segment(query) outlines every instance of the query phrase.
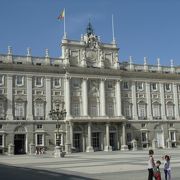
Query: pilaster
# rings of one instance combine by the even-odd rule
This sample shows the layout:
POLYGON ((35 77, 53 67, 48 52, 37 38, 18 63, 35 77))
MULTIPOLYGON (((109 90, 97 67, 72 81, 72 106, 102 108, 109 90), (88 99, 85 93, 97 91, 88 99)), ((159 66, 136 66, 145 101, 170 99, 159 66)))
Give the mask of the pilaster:
POLYGON ((152 117, 152 112, 151 97, 151 92, 149 91, 151 91, 150 87, 150 83, 148 82, 146 82, 146 92, 147 106, 147 118, 150 120, 154 119, 152 117))
POLYGON ((166 117, 165 102, 164 97, 165 99, 164 92, 164 84, 162 83, 160 83, 160 93, 161 107, 161 115, 163 120, 164 120, 168 119, 166 117))
POLYGON ((132 82, 132 89, 131 87, 132 91, 132 101, 133 107, 132 105, 133 115, 133 119, 136 120, 138 119, 137 108, 137 104, 136 91, 136 84, 133 80, 132 82))
POLYGON ((174 108, 175 115, 175 119, 178 119, 178 121, 180 117, 179 116, 179 106, 178 99, 177 88, 177 84, 173 83, 173 94, 174 102, 174 106, 175 110, 174 108))
POLYGON ((32 109, 33 105, 32 100, 32 77, 31 76, 27 76, 27 120, 33 120, 33 113, 32 109))
POLYGON ((105 79, 101 79, 100 82, 100 116, 106 116, 106 109, 105 94, 105 79))
POLYGON ((82 97, 83 111, 83 116, 88 116, 88 93, 87 90, 88 92, 87 87, 87 80, 88 82, 87 78, 83 78, 82 81, 82 97))
POLYGON ((116 99, 117 111, 116 109, 117 113, 117 116, 122 116, 122 112, 121 99, 121 85, 120 80, 117 80, 116 83, 116 99))
POLYGON ((46 119, 49 119, 49 113, 51 110, 51 78, 50 77, 46 77, 46 119))

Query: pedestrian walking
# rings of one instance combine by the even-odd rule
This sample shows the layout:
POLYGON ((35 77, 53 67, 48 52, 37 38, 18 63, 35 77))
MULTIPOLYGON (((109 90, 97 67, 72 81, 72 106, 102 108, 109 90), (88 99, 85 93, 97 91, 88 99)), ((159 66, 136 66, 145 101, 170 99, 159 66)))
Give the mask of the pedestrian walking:
POLYGON ((148 167, 148 180, 153 180, 153 169, 155 165, 154 160, 154 156, 153 158, 154 152, 151 148, 151 150, 149 150, 149 154, 148 167))

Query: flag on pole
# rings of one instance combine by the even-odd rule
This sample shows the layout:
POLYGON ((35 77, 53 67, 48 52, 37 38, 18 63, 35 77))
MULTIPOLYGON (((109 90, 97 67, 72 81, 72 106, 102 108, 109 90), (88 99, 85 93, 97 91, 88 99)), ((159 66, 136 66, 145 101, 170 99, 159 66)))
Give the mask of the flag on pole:
POLYGON ((63 10, 60 14, 57 19, 59 20, 63 20, 65 17, 65 9, 63 9, 63 10))

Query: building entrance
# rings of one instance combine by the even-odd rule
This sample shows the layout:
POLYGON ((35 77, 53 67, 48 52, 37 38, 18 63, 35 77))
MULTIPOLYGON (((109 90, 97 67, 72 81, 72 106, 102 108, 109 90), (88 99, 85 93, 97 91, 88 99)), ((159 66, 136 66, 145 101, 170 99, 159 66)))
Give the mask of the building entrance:
POLYGON ((73 144, 76 150, 76 152, 82 152, 82 146, 81 141, 82 143, 81 138, 81 134, 79 133, 75 133, 74 136, 73 140, 73 144))
POLYGON ((115 138, 115 133, 110 133, 110 145, 112 148, 112 150, 116 150, 116 145, 115 140, 116 136, 115 138))
POLYGON ((26 152, 25 147, 25 143, 26 135, 24 134, 15 134, 14 139, 14 154, 17 154, 15 155, 20 154, 25 154, 26 152))
POLYGON ((96 133, 92 133, 92 143, 94 151, 100 151, 101 150, 100 141, 100 133, 98 132, 94 132, 96 133))

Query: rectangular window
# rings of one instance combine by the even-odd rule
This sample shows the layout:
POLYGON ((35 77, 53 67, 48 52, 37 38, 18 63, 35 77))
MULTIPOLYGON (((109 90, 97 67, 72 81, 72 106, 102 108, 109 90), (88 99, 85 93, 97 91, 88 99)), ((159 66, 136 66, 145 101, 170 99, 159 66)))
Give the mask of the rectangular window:
POLYGON ((42 129, 42 124, 37 124, 37 129, 42 129))
POLYGON ((146 132, 142 132, 142 142, 148 141, 147 140, 147 133, 146 132))
POLYGON ((143 83, 141 82, 137 82, 137 89, 139 90, 143 90, 143 83))
POLYGON ((36 77, 35 84, 37 86, 42 86, 42 77, 36 77))
POLYGON ((166 92, 167 91, 171 91, 171 84, 168 83, 168 85, 166 82, 165 87, 166 92))
POLYGON ((24 77, 22 76, 16 76, 16 85, 21 86, 24 84, 24 77))
POLYGON ((43 134, 37 134, 37 145, 38 145, 42 146, 43 144, 43 134))
POLYGON ((175 132, 170 132, 170 139, 171 141, 175 141, 176 140, 175 136, 175 132))
POLYGON ((62 81, 58 78, 54 78, 54 86, 56 87, 60 87, 61 85, 60 81, 62 81))
POLYGON ((58 133, 60 134, 56 133, 55 136, 55 141, 56 145, 64 145, 62 143, 62 134, 58 133), (59 141, 59 144, 58 143, 59 141))
POLYGON ((162 117, 161 116, 160 109, 160 105, 158 104, 153 104, 152 109, 153 113, 153 117, 158 118, 162 117))
POLYGON ((112 89, 113 87, 113 83, 112 82, 108 82, 107 85, 107 86, 108 89, 112 89))
POLYGON ((151 87, 153 91, 157 91, 157 83, 153 83, 152 82, 151 87))
POLYGON ((80 105, 77 101, 77 103, 73 103, 72 106, 72 115, 75 116, 80 116, 80 105))
POLYGON ((73 79, 73 80, 72 84, 74 88, 79 88, 80 84, 80 83, 79 79, 73 79))
POLYGON ((112 103, 108 103, 107 106, 107 115, 111 117, 114 116, 114 104, 112 103))
POLYGON ((138 104, 138 114, 140 118, 145 118, 146 116, 146 105, 144 104, 138 104))
POLYGON ((123 89, 129 89, 129 83, 125 81, 124 83, 123 81, 123 89))
POLYGON ((132 107, 130 103, 125 103, 123 107, 123 113, 125 117, 127 117, 131 118, 132 116, 132 107))
POLYGON ((98 116, 97 115, 97 104, 96 103, 92 103, 90 106, 90 115, 94 117, 98 116))
POLYGON ((24 103, 23 102, 19 102, 17 103, 16 101, 15 106, 15 116, 18 117, 24 117, 25 116, 24 103))
POLYGON ((0 75, 0 85, 3 85, 4 83, 4 76, 2 75, 0 75))
POLYGON ((0 146, 3 146, 3 135, 0 135, 0 146))
POLYGON ((174 108, 173 104, 168 105, 167 103, 166 107, 167 117, 172 117, 170 118, 174 117, 174 108))
POLYGON ((0 129, 4 128, 3 127, 2 123, 1 125, 0 123, 0 129))
POLYGON ((5 112, 4 109, 4 103, 2 102, 0 102, 0 117, 2 114, 3 116, 5 112))
POLYGON ((35 116, 40 117, 44 117, 44 103, 43 102, 41 103, 36 103, 35 106, 35 116))

